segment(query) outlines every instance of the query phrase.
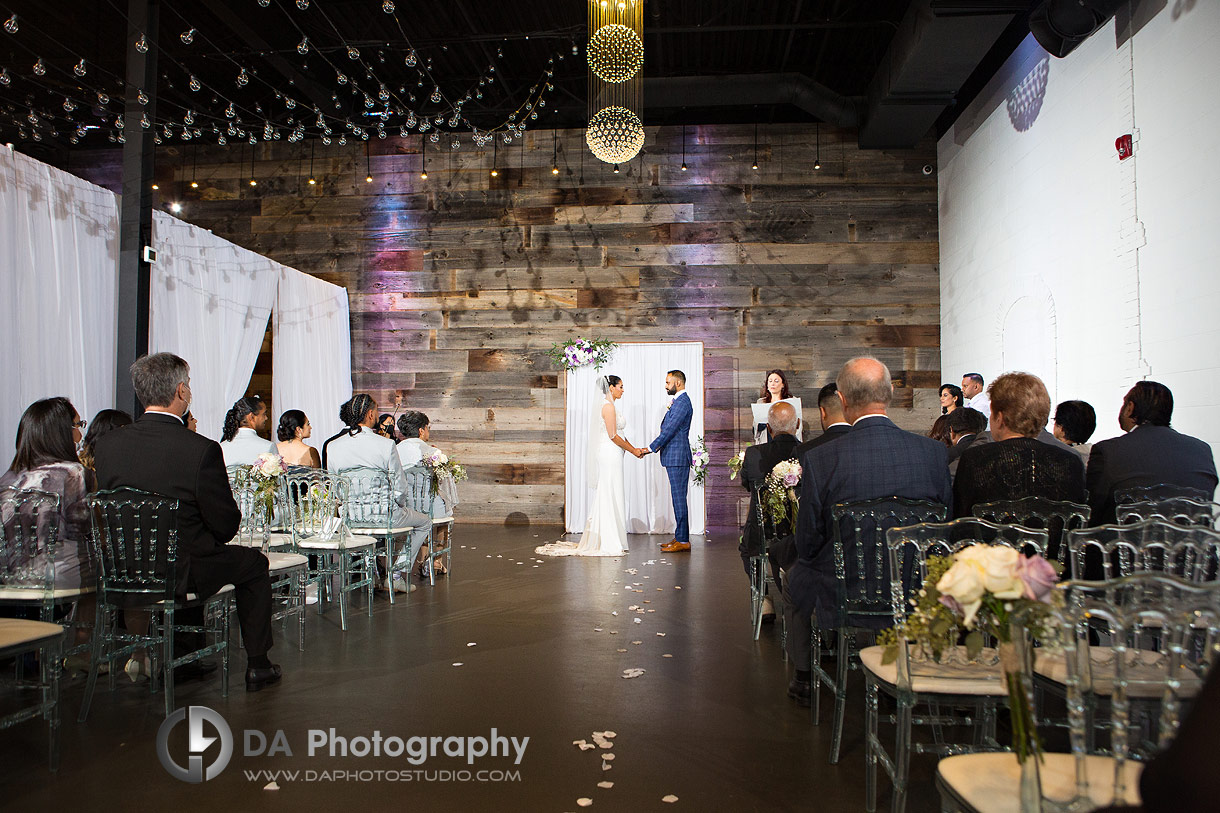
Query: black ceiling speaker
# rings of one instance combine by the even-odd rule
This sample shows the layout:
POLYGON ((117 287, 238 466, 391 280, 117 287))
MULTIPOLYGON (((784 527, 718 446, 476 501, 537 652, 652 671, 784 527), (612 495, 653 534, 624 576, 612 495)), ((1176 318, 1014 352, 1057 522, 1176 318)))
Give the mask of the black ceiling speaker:
POLYGON ((1029 27, 1036 40, 1051 55, 1061 58, 1067 55, 1109 20, 1127 0, 1043 0, 1030 12, 1029 27))

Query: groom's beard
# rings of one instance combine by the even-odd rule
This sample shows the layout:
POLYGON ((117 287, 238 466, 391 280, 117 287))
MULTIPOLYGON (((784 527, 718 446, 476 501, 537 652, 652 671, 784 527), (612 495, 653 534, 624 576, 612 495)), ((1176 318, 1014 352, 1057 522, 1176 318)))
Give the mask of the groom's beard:
POLYGON ((669 396, 674 396, 677 392, 677 387, 666 387, 666 391, 669 396))

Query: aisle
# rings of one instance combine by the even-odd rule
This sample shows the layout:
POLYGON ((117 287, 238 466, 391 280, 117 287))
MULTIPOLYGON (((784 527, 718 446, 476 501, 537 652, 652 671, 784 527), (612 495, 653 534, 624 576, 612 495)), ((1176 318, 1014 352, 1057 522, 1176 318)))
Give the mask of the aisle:
MULTIPOLYGON (((71 798, 91 809, 145 808, 302 810, 374 800, 427 805, 428 809, 572 811, 586 798, 595 810, 778 810, 811 805, 820 811, 863 809, 862 691, 850 713, 842 765, 826 764, 830 726, 811 727, 808 714, 785 698, 786 671, 779 654, 778 628, 766 628, 757 644, 749 636, 746 583, 734 540, 722 532, 687 556, 660 554, 663 537, 630 536, 631 552, 618 559, 537 559, 532 547, 558 538, 558 529, 458 527, 453 575, 391 607, 380 597, 371 620, 358 609, 342 635, 336 613, 310 617, 304 654, 280 640, 272 654, 285 669, 283 686, 248 696, 235 670, 231 696, 221 699, 218 682, 182 684, 179 700, 220 711, 235 734, 235 756, 220 776, 199 786, 170 779, 158 763, 154 746, 161 717, 160 697, 149 699, 146 688, 124 683, 112 694, 101 685, 87 727, 76 724, 82 680, 66 684, 62 769, 51 779, 42 760, 45 727, 28 723, 0 734, 0 782, 7 807, 25 809, 71 798), (337 737, 456 737, 529 737, 518 766, 511 756, 452 757, 439 753, 418 767, 396 757, 307 755, 308 731, 333 729, 337 737), (242 732, 248 728, 264 732, 269 745, 279 728, 293 755, 244 756, 242 732), (594 744, 594 732, 614 731, 608 750, 594 744), (347 773, 403 771, 366 782, 347 773), (299 771, 298 776, 254 774, 263 771, 299 771), (595 747, 584 750, 572 744, 579 739, 595 747), (322 781, 301 781, 312 770, 322 781), (264 789, 273 776, 278 790, 264 789)), ((916 759, 911 810, 934 809, 929 760, 916 759)), ((176 728, 182 746, 175 753, 186 753, 185 725, 176 728)))

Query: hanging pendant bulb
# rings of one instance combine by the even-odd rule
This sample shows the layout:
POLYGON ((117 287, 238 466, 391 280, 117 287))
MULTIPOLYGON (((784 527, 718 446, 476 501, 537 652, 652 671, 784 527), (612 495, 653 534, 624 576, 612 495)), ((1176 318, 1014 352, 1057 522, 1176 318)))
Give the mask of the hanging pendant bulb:
POLYGON ((441 103, 442 97, 438 86, 434 86, 434 90, 430 96, 430 100, 434 103, 441 103))
POLYGON ((45 64, 41 58, 38 58, 32 69, 35 74, 39 76, 43 76, 46 72, 46 68, 45 64))
POLYGON ((343 73, 339 73, 336 77, 337 83, 341 85, 346 85, 348 81, 347 77, 343 73))
POLYGON ((149 98, 145 92, 142 89, 138 91, 137 99, 138 103, 142 106, 146 106, 149 102, 149 98))
POLYGON ((308 37, 303 37, 299 44, 298 43, 297 48, 298 53, 302 55, 306 55, 309 51, 308 37))
POLYGON ((17 14, 13 14, 5 21, 4 26, 5 31, 11 34, 15 34, 19 31, 17 14))
POLYGON ((199 80, 192 74, 189 81, 189 87, 191 91, 196 92, 200 90, 202 86, 199 80))
POLYGON ((270 0, 257 0, 259 6, 265 8, 270 5, 270 0))
POLYGON ((144 34, 141 34, 134 44, 135 49, 142 54, 147 53, 149 49, 149 45, 144 34))
POLYGON ((183 44, 188 46, 192 44, 194 39, 194 35, 198 32, 195 28, 192 28, 180 34, 180 39, 183 44))
POLYGON ((347 55, 350 60, 354 61, 359 60, 360 56, 359 50, 354 47, 350 46, 347 49, 347 55))
POLYGON ((243 87, 247 85, 249 81, 249 77, 245 68, 243 67, 236 78, 236 83, 238 87, 243 87))
POLYGON ((98 91, 97 96, 98 104, 104 106, 108 104, 110 100, 107 94, 98 91))
POLYGON ((65 97, 63 103, 63 108, 66 113, 71 113, 76 109, 76 105, 67 97, 65 97))
POLYGON ((299 10, 304 11, 309 8, 309 0, 296 0, 296 5, 299 10))
POLYGON ((417 57, 416 52, 414 48, 411 48, 405 58, 405 64, 409 67, 414 67, 417 63, 417 57))
POLYGON ((86 63, 84 59, 82 59, 74 66, 73 70, 74 74, 79 77, 84 77, 87 71, 86 67, 86 63))
POLYGON ((385 0, 382 4, 382 9, 384 13, 389 14, 393 14, 395 10, 395 4, 390 0, 385 0))
POLYGON ((296 105, 295 100, 290 97, 285 97, 284 99, 285 105, 287 109, 294 109, 296 105))
POLYGON ((2 68, 4 69, 0 69, 0 85, 6 86, 10 86, 12 80, 7 68, 2 68))
POLYGON ((147 114, 143 114, 140 122, 142 129, 148 129, 151 127, 151 123, 147 116, 147 114))

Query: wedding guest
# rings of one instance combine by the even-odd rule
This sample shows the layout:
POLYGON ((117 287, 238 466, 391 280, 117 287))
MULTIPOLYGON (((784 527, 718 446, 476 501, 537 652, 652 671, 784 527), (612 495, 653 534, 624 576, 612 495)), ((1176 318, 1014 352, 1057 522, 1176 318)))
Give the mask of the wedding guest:
MULTIPOLYGON (((404 469, 419 465, 425 460, 435 454, 441 453, 439 448, 430 444, 430 421, 427 415, 418 411, 408 411, 398 418, 398 428, 404 438, 396 447, 404 469)), ((456 485, 451 478, 443 477, 438 480, 437 494, 433 498, 432 513, 434 517, 452 516, 453 509, 459 502, 456 485)), ((439 542, 447 540, 448 526, 442 526, 433 530, 439 542)), ((443 575, 446 571, 439 559, 434 564, 436 572, 443 575)), ((420 555, 426 558, 428 553, 425 549, 420 555)))
POLYGON ((375 425, 375 429, 376 433, 393 441, 397 440, 395 433, 395 423, 393 415, 388 413, 384 413, 379 416, 375 425))
POLYGON ((1024 372, 1012 372, 1000 376, 990 386, 992 443, 973 445, 961 454, 954 486, 954 517, 970 517, 973 505, 998 500, 1012 500, 1034 496, 1057 501, 1084 502, 1084 467, 1080 456, 1069 449, 1040 442, 1038 436, 1049 418, 1050 398, 1045 386, 1038 377, 1024 372))
MULTIPOLYGON (((853 427, 840 438, 811 449, 803 457, 796 545, 798 556, 785 581, 784 599, 807 617, 816 610, 821 628, 830 629, 837 623, 839 592, 834 563, 832 507, 837 503, 895 496, 948 504, 952 497, 945 445, 899 429, 886 414, 893 397, 892 377, 886 365, 870 356, 848 360, 836 376, 837 394, 843 403, 845 420, 853 427)), ((790 657, 798 671, 789 686, 789 696, 806 706, 810 696, 810 636, 789 633, 790 657)))
POLYGON ((104 409, 99 411, 88 425, 88 430, 82 442, 79 457, 82 464, 92 472, 94 468, 93 448, 98 438, 114 429, 131 424, 133 420, 128 413, 115 409, 104 409))
MULTIPOLYGON (((407 578, 431 527, 431 518, 409 508, 406 504, 408 487, 402 465, 394 443, 375 432, 374 427, 377 417, 377 404, 368 394, 358 394, 351 399, 346 410, 341 412, 348 426, 340 435, 330 441, 326 462, 327 470, 339 474, 357 469, 378 470, 388 473, 393 496, 393 511, 390 520, 394 528, 411 528, 409 550, 398 554, 394 562, 386 564, 389 575, 388 588, 400 592, 410 592, 416 588, 407 578)), ((370 486, 365 478, 357 478, 353 485, 353 499, 368 495, 357 493, 360 488, 370 486)))
POLYGON ((976 410, 967 407, 963 407, 947 414, 950 443, 948 458, 950 475, 955 475, 961 455, 973 444, 980 434, 984 432, 988 420, 976 410))
POLYGON ((197 425, 198 423, 192 412, 188 411, 184 416, 184 423, 189 430, 193 432, 197 432, 197 425))
MULTIPOLYGON (((259 550, 227 543, 236 536, 241 516, 230 488, 219 443, 187 430, 183 421, 191 398, 188 363, 170 352, 139 357, 131 366, 133 387, 145 411, 130 427, 101 436, 95 449, 99 487, 104 489, 135 488, 177 500, 177 595, 210 596, 229 583, 234 587, 241 638, 247 654, 246 689, 253 693, 281 680, 281 669, 267 658, 272 645, 271 618, 273 603, 267 558, 259 550)), ((205 674, 208 669, 195 663, 191 671, 205 674)))
POLYGON ((938 416, 927 436, 942 443, 947 447, 951 447, 952 443, 949 433, 949 418, 948 414, 943 414, 938 416))
POLYGON ((1211 449, 1206 442, 1178 432, 1170 427, 1173 409, 1173 395, 1166 385, 1151 381, 1140 381, 1135 384, 1124 398, 1118 419, 1120 427, 1126 435, 1093 444, 1087 471, 1087 483, 1092 514, 1090 521, 1093 525, 1116 522, 1116 492, 1136 487, 1160 486, 1177 486, 1212 494, 1217 486, 1217 473, 1211 449))
POLYGON ((1081 455, 1087 467, 1092 445, 1087 442, 1096 428, 1096 413, 1092 406, 1086 402, 1078 400, 1071 400, 1060 403, 1056 408, 1054 418, 1054 437, 1070 446, 1081 455))
POLYGON ((851 428, 844 418, 842 400, 838 397, 836 384, 833 382, 822 387, 818 396, 818 405, 820 422, 823 430, 821 434, 802 443, 795 449, 797 461, 801 460, 805 453, 811 449, 830 441, 848 432, 851 428))
MULTIPOLYGON (((0 488, 35 489, 60 495, 59 528, 54 557, 54 586, 59 589, 74 589, 92 584, 93 574, 87 547, 91 523, 86 497, 93 484, 92 473, 77 459, 76 446, 82 439, 81 428, 86 425, 67 398, 55 397, 37 401, 27 407, 19 422, 16 438, 16 453, 7 471, 0 478, 0 488)), ((3 519, 6 526, 14 518, 7 514, 3 519)))
POLYGON ((317 449, 306 444, 305 440, 311 437, 312 428, 306 414, 299 410, 287 410, 281 416, 277 431, 279 442, 276 446, 278 452, 284 461, 285 465, 318 468, 322 465, 317 449))
MULTIPOLYGON (((780 369, 767 370, 757 403, 769 403, 792 398, 785 374, 780 369)), ((755 444, 762 443, 772 440, 767 431, 768 423, 759 423, 755 428, 755 444)))
POLYGON ((965 401, 962 405, 976 410, 989 419, 991 412, 989 397, 985 390, 983 377, 977 373, 969 373, 963 376, 961 388, 965 401))
MULTIPOLYGON (((750 492, 750 504, 739 547, 746 573, 750 576, 752 568, 750 559, 760 551, 762 544, 759 522, 758 487, 764 484, 767 476, 778 463, 796 458, 798 420, 795 408, 790 404, 781 401, 772 404, 768 412, 768 435, 774 439, 766 443, 750 446, 746 450, 741 470, 742 485, 750 492)), ((774 622, 775 614, 772 600, 768 595, 763 602, 763 622, 774 622)), ((792 531, 786 519, 776 527, 776 537, 791 539, 792 531)), ((776 550, 768 550, 772 572, 777 575, 783 565, 776 559, 776 550)))
POLYGON ((939 392, 940 403, 942 408, 942 414, 948 414, 965 405, 963 392, 961 388, 949 383, 945 383, 941 385, 939 392))
POLYGON ((252 465, 261 453, 277 453, 276 445, 260 435, 265 430, 269 413, 267 406, 257 395, 240 398, 225 416, 222 440, 220 444, 226 467, 242 465, 252 465))

